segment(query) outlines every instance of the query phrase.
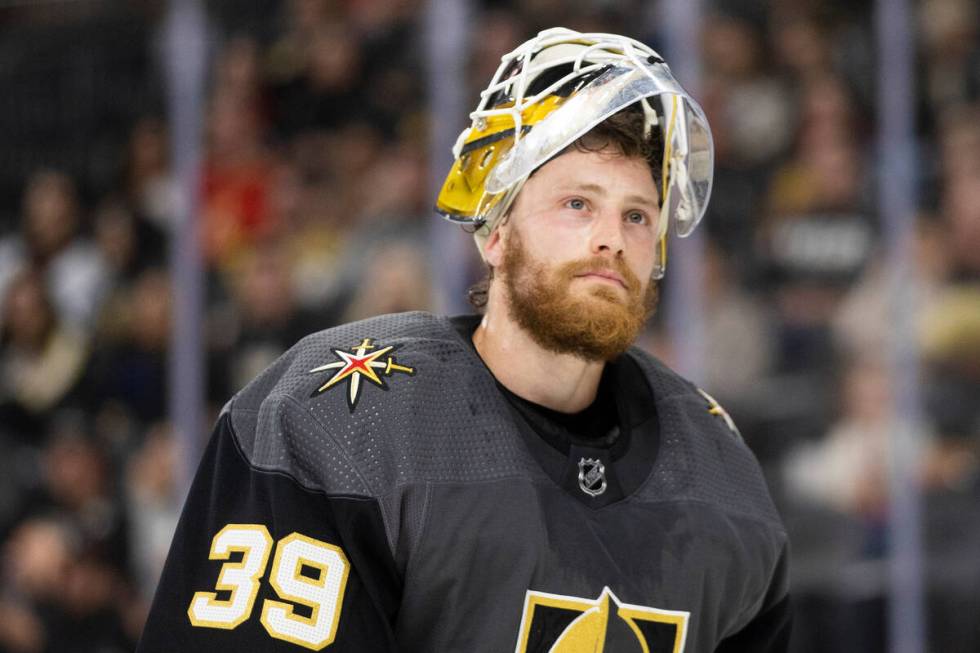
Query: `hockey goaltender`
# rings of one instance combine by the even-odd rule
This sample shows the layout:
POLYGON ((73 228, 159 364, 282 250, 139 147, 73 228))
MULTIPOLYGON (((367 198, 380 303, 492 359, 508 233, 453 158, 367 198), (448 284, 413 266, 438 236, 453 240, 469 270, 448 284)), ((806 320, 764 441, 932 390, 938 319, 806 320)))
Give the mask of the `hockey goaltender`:
POLYGON ((713 152, 710 132, 700 107, 674 80, 661 56, 635 40, 608 34, 582 34, 558 28, 545 31, 506 55, 454 149, 455 161, 436 203, 443 216, 472 230, 490 275, 474 296, 482 315, 452 319, 419 313, 387 315, 307 336, 229 401, 219 419, 185 505, 139 648, 142 652, 246 651, 608 653, 785 652, 790 624, 786 536, 754 460, 725 411, 708 395, 631 345, 655 305, 657 283, 665 269, 668 233, 689 235, 703 215, 711 188, 713 152))

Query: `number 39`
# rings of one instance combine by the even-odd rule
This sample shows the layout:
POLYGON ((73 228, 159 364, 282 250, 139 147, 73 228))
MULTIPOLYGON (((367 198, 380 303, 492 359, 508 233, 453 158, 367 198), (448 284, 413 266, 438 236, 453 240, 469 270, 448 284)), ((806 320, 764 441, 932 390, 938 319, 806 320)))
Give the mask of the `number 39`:
MULTIPOLYGON (((309 618, 296 613, 292 604, 266 599, 263 603, 260 621, 270 636, 297 644, 313 650, 321 650, 333 642, 336 635, 349 569, 349 562, 340 547, 296 533, 278 540, 269 580, 279 597, 310 608, 312 612, 309 618), (320 577, 312 578, 300 573, 304 566, 315 569, 320 577)), ((212 541, 209 558, 213 560, 228 560, 233 552, 242 552, 241 562, 224 562, 214 588, 230 592, 229 598, 219 600, 215 591, 195 592, 188 609, 188 615, 192 626, 232 629, 250 618, 260 585, 259 580, 266 568, 273 541, 266 526, 257 524, 228 524, 215 535, 212 541)))

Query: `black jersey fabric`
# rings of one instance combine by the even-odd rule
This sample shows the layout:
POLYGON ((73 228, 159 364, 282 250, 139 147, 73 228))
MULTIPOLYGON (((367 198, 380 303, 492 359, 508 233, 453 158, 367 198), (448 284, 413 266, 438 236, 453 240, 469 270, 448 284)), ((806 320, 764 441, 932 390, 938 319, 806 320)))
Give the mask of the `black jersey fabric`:
POLYGON ((187 500, 138 651, 407 651, 624 652, 786 651, 790 620, 785 535, 752 455, 706 397, 647 355, 633 349, 614 365, 606 386, 616 406, 613 426, 597 437, 552 419, 507 397, 454 323, 445 318, 415 313, 379 317, 307 336, 229 402, 217 424, 187 500), (609 499, 583 502, 572 460, 604 456, 610 467, 609 499))
MULTIPOLYGON (((654 463, 659 442, 659 424, 650 388, 641 369, 627 356, 622 356, 605 365, 595 401, 579 413, 562 413, 532 402, 512 392, 498 381, 495 385, 514 410, 515 421, 529 449, 552 480, 568 490, 571 496, 592 507, 601 507, 615 502, 636 491, 647 478, 654 463), (579 461, 583 459, 601 460, 605 466, 608 488, 599 496, 590 496, 579 489, 579 461)), ((473 348, 472 336, 480 321, 480 316, 458 316, 449 319, 461 339, 473 348)))

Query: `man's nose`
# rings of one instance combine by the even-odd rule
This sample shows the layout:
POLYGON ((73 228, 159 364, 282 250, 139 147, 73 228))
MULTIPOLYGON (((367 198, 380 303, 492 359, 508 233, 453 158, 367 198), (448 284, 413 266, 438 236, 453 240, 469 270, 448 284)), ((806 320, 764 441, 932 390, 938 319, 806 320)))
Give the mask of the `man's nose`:
POLYGON ((624 250, 624 244, 623 223, 618 211, 604 210, 597 216, 593 222, 590 235, 590 251, 594 254, 606 254, 616 256, 622 255, 624 250))

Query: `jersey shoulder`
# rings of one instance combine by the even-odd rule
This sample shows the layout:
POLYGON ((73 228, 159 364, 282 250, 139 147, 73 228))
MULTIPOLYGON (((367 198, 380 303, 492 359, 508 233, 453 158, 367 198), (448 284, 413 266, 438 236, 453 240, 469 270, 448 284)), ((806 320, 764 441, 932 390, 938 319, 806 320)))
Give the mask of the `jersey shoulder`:
POLYGON ((672 370, 650 354, 635 348, 628 353, 645 373, 653 394, 660 423, 660 447, 654 473, 644 490, 648 496, 697 501, 711 504, 726 513, 763 521, 783 531, 782 524, 771 498, 759 464, 740 434, 735 423, 720 404, 705 391, 672 370))
POLYGON ((234 397, 227 407, 241 449, 252 465, 289 473, 302 483, 332 494, 378 496, 401 484, 423 481, 471 480, 528 472, 533 463, 510 433, 513 422, 488 370, 459 335, 448 318, 419 312, 381 316, 328 329, 302 339, 234 397))
POLYGON ((270 399, 290 397, 304 404, 310 397, 321 393, 317 380, 343 375, 337 382, 350 378, 361 378, 352 374, 352 369, 365 373, 374 372, 370 379, 391 379, 415 371, 411 366, 398 365, 399 358, 419 348, 422 343, 442 343, 450 349, 458 348, 458 344, 453 342, 452 332, 447 320, 424 312, 410 312, 380 316, 336 326, 310 334, 299 341, 234 396, 230 405, 236 410, 256 410, 270 399), (392 360, 392 368, 387 368, 388 360, 392 360))

